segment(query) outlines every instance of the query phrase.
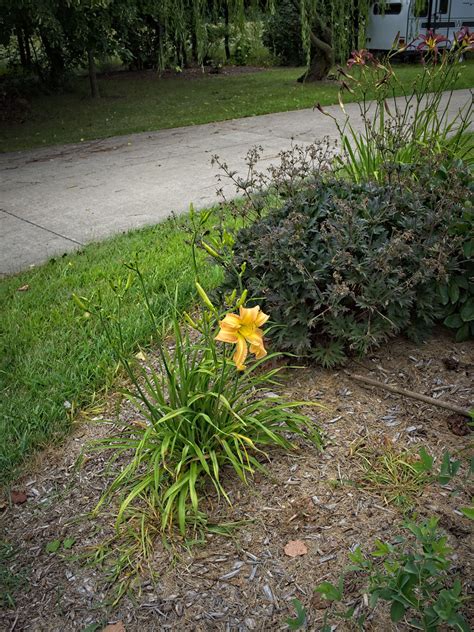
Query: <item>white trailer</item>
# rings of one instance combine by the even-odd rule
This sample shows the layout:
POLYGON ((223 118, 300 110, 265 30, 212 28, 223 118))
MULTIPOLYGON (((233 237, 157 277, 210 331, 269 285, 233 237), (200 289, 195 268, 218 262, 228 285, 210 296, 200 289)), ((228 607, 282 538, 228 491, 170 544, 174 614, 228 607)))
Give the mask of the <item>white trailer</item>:
POLYGON ((373 52, 387 52, 394 47, 398 35, 400 45, 411 44, 406 52, 416 52, 416 46, 421 42, 413 42, 419 34, 425 35, 430 30, 452 41, 455 33, 464 26, 474 30, 474 0, 411 0, 387 0, 382 2, 374 2, 370 8, 367 32, 367 48, 373 52))

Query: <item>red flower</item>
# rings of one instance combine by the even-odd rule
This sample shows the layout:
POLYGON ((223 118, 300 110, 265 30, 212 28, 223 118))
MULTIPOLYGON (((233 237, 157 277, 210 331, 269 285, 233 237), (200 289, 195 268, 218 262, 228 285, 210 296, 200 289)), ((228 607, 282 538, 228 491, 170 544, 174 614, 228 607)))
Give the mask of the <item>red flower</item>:
POLYGON ((370 62, 374 62, 375 60, 374 56, 366 49, 362 49, 360 50, 356 50, 352 51, 351 56, 348 61, 346 65, 350 68, 354 65, 358 65, 363 66, 370 62))
POLYGON ((443 42, 447 42, 449 40, 447 38, 439 34, 435 34, 431 28, 426 35, 419 35, 419 39, 422 40, 417 47, 418 50, 427 50, 437 56, 438 52, 438 45, 443 42))
POLYGON ((460 47, 467 51, 471 51, 474 50, 474 33, 471 33, 467 26, 463 26, 460 31, 455 34, 455 40, 460 47))

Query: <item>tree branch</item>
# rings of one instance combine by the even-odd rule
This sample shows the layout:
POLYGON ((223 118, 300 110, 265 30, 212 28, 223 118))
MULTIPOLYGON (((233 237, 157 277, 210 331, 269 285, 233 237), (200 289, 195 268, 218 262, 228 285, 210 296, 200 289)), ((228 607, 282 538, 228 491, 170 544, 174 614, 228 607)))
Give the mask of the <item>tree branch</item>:
POLYGON ((469 410, 448 402, 438 400, 428 396, 417 393, 416 392, 380 382, 372 378, 350 373, 348 374, 352 379, 372 385, 387 391, 405 396, 410 398, 419 400, 432 405, 443 408, 467 417, 471 417, 471 413, 469 410))

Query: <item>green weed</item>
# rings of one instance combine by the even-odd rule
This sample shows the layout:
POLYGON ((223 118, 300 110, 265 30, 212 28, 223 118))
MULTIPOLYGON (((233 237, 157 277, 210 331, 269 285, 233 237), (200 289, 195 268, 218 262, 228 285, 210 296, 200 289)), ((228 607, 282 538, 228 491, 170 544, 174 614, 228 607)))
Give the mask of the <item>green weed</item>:
POLYGON ((18 590, 25 584, 26 580, 24 573, 12 570, 11 566, 14 562, 16 554, 16 550, 12 545, 5 541, 0 541, 0 605, 3 607, 14 607, 15 603, 14 594, 18 590))
POLYGON ((460 460, 453 460, 449 452, 445 452, 438 472, 435 471, 433 458, 423 447, 417 451, 405 448, 399 449, 395 447, 391 441, 387 440, 374 445, 363 442, 357 442, 351 446, 350 454, 355 460, 357 472, 353 481, 356 487, 381 495, 386 504, 395 504, 406 510, 413 506, 416 497, 420 496, 426 486, 434 482, 445 485, 457 474, 461 465, 460 460))
MULTIPOLYGON (((393 543, 376 541, 374 550, 367 556, 358 546, 349 556, 352 563, 341 576, 337 585, 325 581, 315 589, 322 597, 335 604, 344 601, 344 575, 355 572, 365 579, 367 584, 360 592, 361 597, 365 592, 369 597, 368 610, 373 610, 379 601, 387 602, 390 607, 390 620, 395 623, 402 622, 409 627, 427 632, 435 632, 442 626, 463 632, 469 632, 470 628, 466 620, 459 611, 467 600, 462 594, 461 580, 453 573, 450 556, 452 552, 447 543, 447 538, 437 529, 437 518, 432 518, 424 523, 406 522, 403 529, 410 535, 397 537, 393 543)), ((333 628, 327 623, 330 616, 345 619, 355 619, 360 629, 364 630, 364 623, 367 617, 367 608, 353 607, 340 611, 334 606, 326 614, 322 632, 329 632, 333 628)))

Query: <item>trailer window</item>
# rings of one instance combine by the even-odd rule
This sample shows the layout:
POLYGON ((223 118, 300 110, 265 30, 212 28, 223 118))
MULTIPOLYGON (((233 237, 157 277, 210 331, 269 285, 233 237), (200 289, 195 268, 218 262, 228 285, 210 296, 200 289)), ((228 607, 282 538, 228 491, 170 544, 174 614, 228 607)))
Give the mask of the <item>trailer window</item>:
POLYGON ((426 17, 428 12, 428 0, 421 1, 419 0, 415 0, 414 2, 413 13, 415 17, 426 17))
POLYGON ((449 0, 440 0, 439 3, 439 11, 441 14, 445 14, 448 13, 449 5, 449 0))
POLYGON ((402 3, 389 3, 380 5, 379 3, 376 3, 373 8, 374 15, 380 15, 378 14, 385 15, 396 14, 400 14, 402 9, 402 3))

